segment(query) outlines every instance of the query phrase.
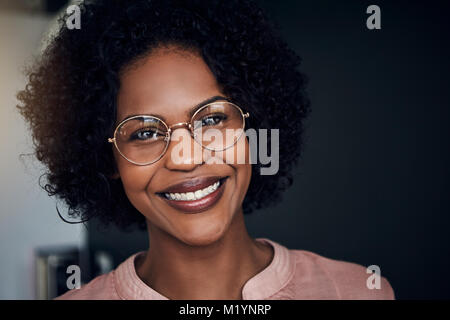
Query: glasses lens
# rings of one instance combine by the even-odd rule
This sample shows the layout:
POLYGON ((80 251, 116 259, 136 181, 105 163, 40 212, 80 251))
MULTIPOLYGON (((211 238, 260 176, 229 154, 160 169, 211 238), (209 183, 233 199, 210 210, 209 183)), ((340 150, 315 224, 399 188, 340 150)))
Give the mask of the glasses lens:
POLYGON ((208 149, 216 151, 221 151, 234 145, 243 133, 244 125, 244 119, 242 113, 239 108, 232 104, 227 102, 216 102, 202 108, 195 114, 193 119, 194 137, 202 146, 208 149))
POLYGON ((116 140, 117 146, 121 153, 128 159, 138 164, 147 164, 158 160, 167 148, 167 140, 166 142, 167 129, 166 125, 159 119, 148 116, 140 116, 142 117, 133 118, 126 121, 119 127, 116 133, 116 140))

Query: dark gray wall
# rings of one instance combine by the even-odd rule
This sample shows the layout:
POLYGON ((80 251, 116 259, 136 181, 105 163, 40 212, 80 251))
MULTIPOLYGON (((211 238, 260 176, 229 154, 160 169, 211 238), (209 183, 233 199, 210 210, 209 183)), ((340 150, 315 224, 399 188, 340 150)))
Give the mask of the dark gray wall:
MULTIPOLYGON (((268 237, 291 248, 309 250, 331 258, 355 262, 367 266, 373 264, 379 265, 383 276, 388 278, 398 298, 450 298, 450 282, 446 273, 450 269, 449 172, 449 110, 450 106, 449 83, 449 23, 446 14, 448 10, 444 1, 411 2, 407 1, 258 1, 279 24, 282 33, 291 46, 303 57, 303 69, 310 78, 309 90, 313 111, 308 122, 307 141, 303 161, 297 171, 295 184, 285 195, 284 202, 276 207, 261 211, 247 218, 249 232, 256 237, 268 237), (381 7, 382 30, 371 31, 366 28, 366 7, 374 3, 381 7)), ((116 231, 101 234, 90 226, 89 241, 91 249, 109 248, 118 262, 132 253, 145 248, 146 234, 124 234, 116 231)))

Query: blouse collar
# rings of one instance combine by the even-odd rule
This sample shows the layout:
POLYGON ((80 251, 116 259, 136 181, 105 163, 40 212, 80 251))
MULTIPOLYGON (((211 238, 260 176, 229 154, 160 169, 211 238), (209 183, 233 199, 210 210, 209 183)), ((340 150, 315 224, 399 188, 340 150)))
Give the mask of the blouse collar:
MULTIPOLYGON (((267 267, 247 281, 244 286, 242 292, 242 296, 244 300, 261 300, 269 298, 280 290, 289 282, 293 275, 295 270, 295 260, 291 255, 289 250, 285 247, 275 242, 265 238, 257 238, 256 241, 265 242, 273 247, 274 255, 272 261, 267 267)), ((135 270, 135 258, 139 255, 145 253, 145 251, 140 251, 131 256, 117 267, 114 272, 114 284, 118 294, 122 299, 129 300, 168 300, 168 298, 151 288, 140 279, 135 270)))

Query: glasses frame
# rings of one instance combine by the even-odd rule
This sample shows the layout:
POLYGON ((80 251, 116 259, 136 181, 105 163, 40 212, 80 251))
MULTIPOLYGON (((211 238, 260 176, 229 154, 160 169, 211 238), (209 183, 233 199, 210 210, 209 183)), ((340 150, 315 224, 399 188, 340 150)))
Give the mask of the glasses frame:
POLYGON ((245 114, 240 107, 233 103, 229 101, 224 99, 208 103, 198 108, 191 117, 190 122, 181 122, 168 126, 165 121, 155 116, 149 115, 136 115, 125 119, 120 122, 116 127, 112 138, 108 138, 108 143, 113 143, 116 149, 122 157, 131 163, 140 166, 144 166, 152 164, 160 160, 165 154, 168 148, 171 139, 171 135, 175 129, 183 127, 188 127, 192 138, 196 142, 203 148, 208 150, 220 152, 225 150, 235 145, 239 140, 244 132, 245 128, 245 119, 251 115, 247 112, 245 114), (144 164, 138 163, 134 161, 129 159, 122 153, 117 145, 116 135, 120 127, 126 122, 138 118, 150 118, 155 119, 161 122, 166 128, 166 136, 163 141, 166 141, 166 145, 160 156, 154 160, 150 162, 144 164), (233 144, 223 149, 219 150, 211 149, 202 145, 200 142, 196 140, 196 135, 192 123, 197 114, 211 105, 217 104, 219 102, 223 102, 231 105, 238 109, 241 115, 242 119, 242 131, 239 136, 233 144))

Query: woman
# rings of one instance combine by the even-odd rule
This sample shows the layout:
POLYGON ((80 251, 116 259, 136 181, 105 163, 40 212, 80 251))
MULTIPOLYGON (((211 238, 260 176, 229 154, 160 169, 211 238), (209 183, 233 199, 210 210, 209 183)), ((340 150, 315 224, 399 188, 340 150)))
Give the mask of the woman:
POLYGON ((57 299, 393 299, 393 291, 386 279, 382 278, 381 289, 372 290, 367 287, 367 269, 356 264, 328 259, 307 251, 291 250, 269 239, 253 239, 248 235, 244 221, 244 213, 279 202, 282 192, 292 184, 292 169, 299 157, 302 144, 303 121, 309 112, 309 103, 305 93, 305 77, 297 69, 301 60, 276 33, 274 28, 260 9, 251 1, 202 1, 201 0, 86 1, 81 6, 81 29, 70 29, 64 23, 69 16, 62 18, 62 27, 30 74, 28 86, 19 95, 21 113, 30 124, 36 148, 36 157, 49 168, 45 190, 65 200, 69 207, 69 214, 85 221, 93 217, 125 228, 134 224, 147 229, 149 236, 149 250, 132 255, 112 272, 99 276, 81 288, 70 291, 57 299), (243 130, 252 129, 259 133, 262 128, 279 129, 279 143, 273 151, 279 154, 278 171, 273 175, 260 174, 264 166, 252 151, 252 141, 243 130), (226 130, 233 130, 233 136, 224 136, 226 130))

